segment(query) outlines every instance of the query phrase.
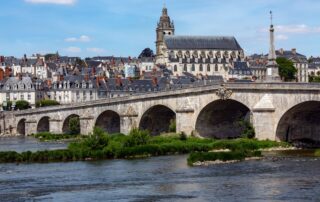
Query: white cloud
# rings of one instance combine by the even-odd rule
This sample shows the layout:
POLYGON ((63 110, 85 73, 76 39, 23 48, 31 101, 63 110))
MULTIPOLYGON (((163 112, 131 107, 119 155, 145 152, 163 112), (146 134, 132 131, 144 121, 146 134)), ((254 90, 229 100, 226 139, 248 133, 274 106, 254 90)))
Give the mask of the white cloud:
MULTIPOLYGON (((275 26, 275 30, 277 33, 296 34, 305 34, 316 33, 320 33, 320 27, 311 27, 307 25, 303 24, 298 24, 300 25, 279 25, 275 26)), ((260 30, 262 32, 268 32, 269 30, 269 28, 265 28, 260 30)))
POLYGON ((74 37, 66 38, 65 41, 68 42, 90 42, 91 40, 91 38, 89 36, 83 35, 78 38, 74 37))
POLYGON ((281 34, 277 35, 276 34, 276 39, 282 41, 288 40, 289 37, 285 35, 281 34))
POLYGON ((81 52, 81 48, 77 47, 69 47, 64 50, 70 53, 80 53, 81 52))
POLYGON ((76 3, 76 0, 26 0, 24 1, 28 3, 39 4, 53 4, 68 5, 72 5, 76 3))
POLYGON ((100 48, 87 48, 88 53, 89 52, 98 53, 103 53, 106 51, 104 49, 100 48))

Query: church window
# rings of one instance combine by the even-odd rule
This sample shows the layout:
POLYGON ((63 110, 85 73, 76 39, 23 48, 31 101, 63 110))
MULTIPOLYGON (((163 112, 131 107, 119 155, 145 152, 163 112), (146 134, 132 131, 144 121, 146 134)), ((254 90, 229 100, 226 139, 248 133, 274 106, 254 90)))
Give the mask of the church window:
POLYGON ((177 65, 174 65, 174 72, 177 72, 177 65))

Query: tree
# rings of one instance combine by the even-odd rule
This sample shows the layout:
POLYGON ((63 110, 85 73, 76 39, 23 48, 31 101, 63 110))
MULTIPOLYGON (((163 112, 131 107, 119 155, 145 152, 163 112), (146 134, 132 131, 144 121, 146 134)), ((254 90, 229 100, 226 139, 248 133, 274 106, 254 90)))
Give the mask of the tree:
POLYGON ((293 62, 285 58, 279 57, 281 58, 277 58, 276 61, 278 63, 279 67, 279 74, 281 78, 285 81, 291 81, 295 79, 296 78, 295 76, 297 72, 297 70, 294 66, 293 62))
POLYGON ((16 102, 16 109, 21 110, 29 109, 30 107, 30 106, 29 102, 28 102, 24 100, 20 100, 16 102))
POLYGON ((138 58, 149 57, 154 57, 154 55, 153 50, 152 50, 149 48, 145 48, 141 53, 138 58))

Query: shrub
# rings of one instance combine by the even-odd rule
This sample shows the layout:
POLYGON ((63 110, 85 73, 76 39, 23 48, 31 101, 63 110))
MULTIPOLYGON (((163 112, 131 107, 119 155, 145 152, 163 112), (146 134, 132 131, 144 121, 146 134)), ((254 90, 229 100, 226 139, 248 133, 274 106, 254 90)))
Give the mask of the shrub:
POLYGON ((176 120, 175 119, 171 119, 170 122, 169 128, 169 132, 176 132, 176 120))
POLYGON ((54 100, 40 100, 42 101, 38 101, 37 100, 36 105, 37 108, 42 107, 53 106, 60 105, 60 103, 54 100))
POLYGON ((255 131, 253 126, 249 121, 242 119, 238 121, 237 121, 236 125, 241 129, 241 137, 243 138, 247 138, 251 139, 255 137, 255 131))
POLYGON ((132 129, 127 137, 127 138, 124 143, 124 146, 127 147, 131 147, 140 145, 144 145, 147 144, 150 139, 150 135, 148 131, 144 130, 140 130, 135 128, 136 129, 132 129))
POLYGON ((179 135, 179 139, 183 141, 186 141, 188 137, 187 136, 185 132, 181 132, 179 135))
POLYGON ((69 125, 69 132, 71 135, 75 135, 80 133, 80 121, 79 117, 72 117, 74 118, 70 118, 68 125, 69 125))
POLYGON ((8 111, 10 111, 12 107, 12 101, 7 101, 7 106, 3 106, 3 110, 8 111))
POLYGON ((21 110, 29 109, 30 107, 30 106, 29 102, 28 102, 24 100, 20 100, 16 102, 16 109, 21 110))

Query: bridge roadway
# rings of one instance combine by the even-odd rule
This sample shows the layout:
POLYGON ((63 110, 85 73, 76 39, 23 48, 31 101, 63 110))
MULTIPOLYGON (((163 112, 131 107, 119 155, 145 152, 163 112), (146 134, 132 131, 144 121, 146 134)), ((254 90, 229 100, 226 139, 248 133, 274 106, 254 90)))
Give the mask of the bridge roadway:
POLYGON ((222 84, 214 84, 142 94, 136 94, 129 96, 68 105, 50 107, 3 113, 1 117, 0 133, 10 135, 27 135, 47 131, 58 134, 69 132, 69 123, 72 118, 80 118, 81 134, 89 134, 96 125, 111 133, 120 132, 126 134, 133 128, 137 127, 151 131, 155 135, 169 131, 170 122, 176 122, 176 131, 206 137, 227 138, 239 136, 242 130, 237 122, 242 119, 250 121, 254 127, 257 139, 266 139, 290 141, 303 138, 320 141, 319 129, 320 113, 320 84, 286 83, 226 83, 222 84))

